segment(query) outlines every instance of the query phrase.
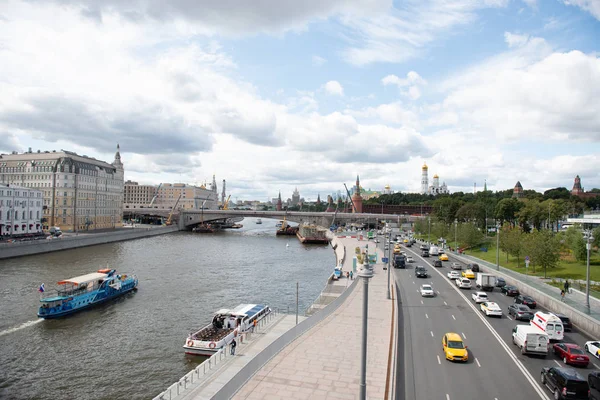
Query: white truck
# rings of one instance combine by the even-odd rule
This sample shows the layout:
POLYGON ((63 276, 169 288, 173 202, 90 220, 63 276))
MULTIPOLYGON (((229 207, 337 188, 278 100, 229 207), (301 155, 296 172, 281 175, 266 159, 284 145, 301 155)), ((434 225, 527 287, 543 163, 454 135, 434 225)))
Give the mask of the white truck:
POLYGON ((476 280, 476 287, 481 290, 486 291, 493 291, 493 290, 496 285, 496 278, 494 275, 485 273, 478 273, 476 280))
POLYGON ((436 246, 431 246, 429 250, 430 257, 431 256, 438 256, 439 254, 439 248, 436 246))

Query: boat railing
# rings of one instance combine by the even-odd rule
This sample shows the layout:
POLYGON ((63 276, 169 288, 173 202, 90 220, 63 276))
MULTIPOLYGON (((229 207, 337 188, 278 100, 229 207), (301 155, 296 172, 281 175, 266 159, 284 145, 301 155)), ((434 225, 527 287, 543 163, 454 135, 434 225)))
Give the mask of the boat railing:
MULTIPOLYGON (((220 365, 234 357, 230 353, 230 346, 224 346, 214 354, 173 384, 165 391, 152 399, 155 400, 173 400, 184 394, 187 390, 191 390, 203 382, 207 376, 212 374, 220 365)), ((257 322, 256 330, 250 329, 239 334, 237 343, 236 352, 241 352, 252 342, 254 333, 258 333, 275 319, 279 312, 279 308, 271 308, 271 312, 257 322)))

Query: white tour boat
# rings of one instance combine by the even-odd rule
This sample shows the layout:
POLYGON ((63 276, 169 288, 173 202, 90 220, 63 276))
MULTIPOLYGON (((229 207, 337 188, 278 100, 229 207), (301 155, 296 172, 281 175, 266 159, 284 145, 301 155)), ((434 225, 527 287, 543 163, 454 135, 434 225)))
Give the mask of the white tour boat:
POLYGON ((258 322, 272 312, 268 306, 255 304, 241 304, 232 310, 226 309, 222 309, 215 312, 211 323, 205 326, 196 332, 189 335, 183 347, 186 354, 210 356, 229 344, 240 334, 252 330, 254 326, 254 321, 258 322))

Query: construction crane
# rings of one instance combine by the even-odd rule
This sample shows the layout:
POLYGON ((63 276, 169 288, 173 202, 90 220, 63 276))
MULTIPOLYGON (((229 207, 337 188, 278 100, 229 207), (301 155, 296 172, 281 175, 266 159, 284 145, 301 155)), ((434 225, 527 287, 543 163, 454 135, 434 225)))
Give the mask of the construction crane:
POLYGON ((229 195, 223 205, 223 210, 227 210, 229 209, 228 207, 231 196, 232 195, 229 195))
POLYGON ((160 183, 156 190, 156 192, 154 196, 149 204, 148 208, 151 208, 157 197, 159 193, 159 191, 162 185, 162 183, 160 183))
POLYGON ((179 201, 182 196, 183 192, 179 194, 179 196, 170 213, 169 214, 167 222, 166 220, 166 225, 172 225, 172 216, 174 212, 176 207, 177 207, 179 201))

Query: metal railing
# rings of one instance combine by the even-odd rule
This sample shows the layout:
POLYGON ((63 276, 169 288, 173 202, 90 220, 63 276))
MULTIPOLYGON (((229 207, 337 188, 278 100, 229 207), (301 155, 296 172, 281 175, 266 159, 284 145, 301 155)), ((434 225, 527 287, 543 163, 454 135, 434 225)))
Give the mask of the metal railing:
MULTIPOLYGON (((226 345, 185 375, 163 392, 152 399, 155 400, 173 400, 185 393, 188 390, 197 387, 204 379, 208 375, 217 367, 233 357, 230 354, 230 346, 226 345)), ((236 347, 237 351, 241 351, 251 343, 253 333, 258 332, 272 322, 279 313, 279 309, 275 308, 263 318, 257 322, 256 330, 254 331, 252 327, 238 336, 239 341, 236 347)))

